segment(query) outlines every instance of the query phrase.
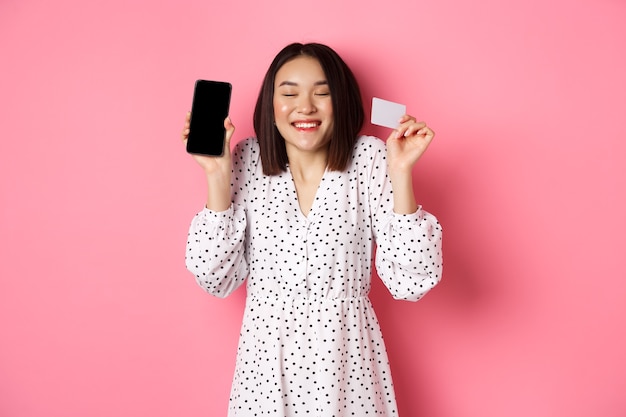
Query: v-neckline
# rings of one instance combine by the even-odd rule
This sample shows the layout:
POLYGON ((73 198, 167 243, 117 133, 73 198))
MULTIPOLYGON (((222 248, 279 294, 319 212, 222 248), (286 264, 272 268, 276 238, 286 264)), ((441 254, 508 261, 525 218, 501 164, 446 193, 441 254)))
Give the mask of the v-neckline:
POLYGON ((292 189, 292 193, 294 200, 295 204, 295 208, 298 213, 298 215, 307 221, 310 220, 312 213, 314 213, 319 200, 322 187, 322 185, 325 181, 329 170, 326 167, 323 173, 315 192, 310 206, 307 214, 305 214, 300 203, 300 199, 298 197, 298 193, 295 181, 293 174, 289 165, 287 163, 287 170, 288 178, 290 182, 292 189))

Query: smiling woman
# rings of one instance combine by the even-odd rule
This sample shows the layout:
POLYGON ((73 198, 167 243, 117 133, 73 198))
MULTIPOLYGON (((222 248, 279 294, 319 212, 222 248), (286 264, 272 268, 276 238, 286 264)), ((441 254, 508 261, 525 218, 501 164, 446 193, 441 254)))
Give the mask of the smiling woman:
MULTIPOLYGON (((254 119, 258 137, 239 142, 231 155, 226 145, 223 157, 193 156, 205 170, 209 191, 206 207, 194 217, 188 235, 186 263, 199 285, 214 296, 225 297, 247 281, 247 297, 230 399, 229 416, 271 415, 294 416, 312 412, 322 416, 359 415, 397 415, 395 394, 382 333, 369 298, 373 260, 378 273, 395 298, 417 301, 440 281, 442 269, 441 228, 435 217, 415 204, 411 180, 411 170, 434 136, 431 130, 406 114, 385 143, 377 138, 357 135, 364 118, 358 86, 350 70, 333 50, 320 44, 291 44, 280 52, 268 70, 258 99, 254 119), (228 201, 227 209, 216 210, 228 201)), ((227 141, 233 136, 234 126, 226 119, 227 141)), ((182 137, 190 131, 187 123, 182 137)))
MULTIPOLYGON (((235 85, 231 117, 237 128, 230 146, 252 133, 252 115, 263 76, 276 53, 291 40, 318 38, 336 48, 359 80, 367 117, 371 96, 397 100, 428 121, 438 135, 413 172, 418 200, 444 223, 446 266, 442 283, 420 303, 393 302, 375 274, 370 294, 388 347, 400 416, 626 417, 626 338, 623 330, 626 313, 626 123, 622 122, 626 113, 626 0, 486 1, 481 8, 466 0, 377 2, 324 0, 318 2, 184 1, 96 1, 0 0, 0 112, 0 407, 0 417, 225 416, 243 310, 245 287, 222 301, 202 293, 182 264, 182 232, 192 209, 199 212, 205 202, 203 171, 184 151, 178 134, 191 101, 191 83, 197 78, 226 79, 235 85)), ((322 220, 331 224, 349 196, 327 193, 338 171, 329 171, 307 219, 294 209, 273 224, 277 234, 289 226, 303 238, 306 223, 329 203, 332 212, 322 220)), ((275 213, 274 204, 296 200, 293 184, 288 176, 287 191, 268 193, 262 208, 249 201, 232 209, 275 213)), ((327 251, 357 252, 344 224, 332 231, 339 241, 327 251)), ((249 184, 227 185, 226 211, 249 184)), ((343 113, 347 107, 333 102, 335 124, 357 120, 343 113)), ((290 266, 298 263, 306 254, 281 244, 283 251, 291 250, 290 266)), ((388 132, 365 122, 364 130, 385 139, 388 132)), ((257 266, 264 253, 254 236, 256 253, 248 252, 257 266)), ((272 341, 259 335, 260 344, 249 349, 263 352, 272 341)), ((331 85, 334 101, 348 98, 331 85)), ((327 269, 318 272, 320 286, 329 278, 327 269)), ((343 285, 341 275, 332 276, 334 287, 343 285)), ((330 83, 332 68, 322 65, 330 83)), ((362 181, 378 169, 372 164, 362 181)), ((368 204, 362 196, 351 204, 368 204)), ((252 236, 255 225, 246 221, 252 236)))

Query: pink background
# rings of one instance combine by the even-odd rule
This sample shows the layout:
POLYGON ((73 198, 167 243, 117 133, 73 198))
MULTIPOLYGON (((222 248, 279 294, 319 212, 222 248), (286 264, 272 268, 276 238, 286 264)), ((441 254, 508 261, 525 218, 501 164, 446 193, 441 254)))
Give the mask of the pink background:
MULTIPOLYGON (((251 113, 263 73, 276 52, 291 41, 320 41, 332 45, 354 69, 368 103, 373 95, 406 103, 410 112, 430 123, 438 136, 415 172, 418 200, 444 224, 445 269, 442 284, 420 303, 395 302, 377 280, 372 295, 387 340, 401 416, 458 417, 626 416, 625 263, 626 201, 626 4, 623 0, 395 1, 322 0, 317 2, 189 1, 79 1, 3 0, 0 4, 0 255, 0 417, 225 416, 245 291, 223 301, 204 294, 183 266, 188 221, 203 204, 205 192, 201 171, 184 152, 178 137, 196 78, 227 80, 234 84, 232 117, 237 127, 236 140, 252 134, 251 113)), ((366 132, 386 136, 386 130, 366 126, 366 132)))

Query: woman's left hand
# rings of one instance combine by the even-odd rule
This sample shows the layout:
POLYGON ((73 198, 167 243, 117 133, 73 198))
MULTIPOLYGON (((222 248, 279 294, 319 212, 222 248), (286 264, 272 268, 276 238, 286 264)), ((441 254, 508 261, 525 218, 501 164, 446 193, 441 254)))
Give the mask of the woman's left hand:
POLYGON ((391 134, 387 140, 387 158, 390 169, 401 171, 410 172, 417 161, 426 150, 433 138, 435 133, 423 122, 416 121, 415 117, 408 115, 404 115, 400 120, 400 125, 391 134))

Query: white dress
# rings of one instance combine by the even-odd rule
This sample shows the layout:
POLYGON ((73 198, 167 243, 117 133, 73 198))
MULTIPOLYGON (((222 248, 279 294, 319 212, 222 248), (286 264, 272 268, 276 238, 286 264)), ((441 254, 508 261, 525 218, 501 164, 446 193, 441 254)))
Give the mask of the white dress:
POLYGON ((353 156, 345 172, 325 171, 308 217, 301 212, 290 172, 275 176, 263 176, 257 139, 248 139, 238 144, 233 153, 233 205, 223 213, 203 209, 192 221, 187 242, 186 265, 206 292, 225 298, 247 279, 247 296, 229 405, 229 416, 305 416, 328 417, 353 416, 398 416, 387 354, 378 321, 368 297, 374 251, 377 272, 394 298, 416 301, 439 282, 442 270, 441 229, 435 217, 420 208, 413 215, 394 214, 391 186, 387 173, 385 143, 376 138, 362 135, 355 146, 353 156))

